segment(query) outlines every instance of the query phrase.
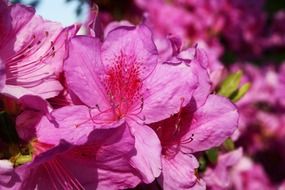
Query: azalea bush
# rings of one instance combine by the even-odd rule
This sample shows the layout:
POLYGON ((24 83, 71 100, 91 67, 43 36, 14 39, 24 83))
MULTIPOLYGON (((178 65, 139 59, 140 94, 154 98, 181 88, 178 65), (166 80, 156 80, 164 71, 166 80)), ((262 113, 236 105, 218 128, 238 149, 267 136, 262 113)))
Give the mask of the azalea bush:
POLYGON ((245 190, 285 189, 285 140, 285 66, 284 62, 285 38, 284 33, 285 11, 266 0, 203 0, 195 1, 179 0, 167 1, 161 0, 107 1, 89 2, 89 15, 86 22, 65 27, 58 23, 44 19, 36 13, 34 8, 21 4, 0 0, 0 169, 0 189, 103 189, 131 189, 176 190, 180 189, 245 190))

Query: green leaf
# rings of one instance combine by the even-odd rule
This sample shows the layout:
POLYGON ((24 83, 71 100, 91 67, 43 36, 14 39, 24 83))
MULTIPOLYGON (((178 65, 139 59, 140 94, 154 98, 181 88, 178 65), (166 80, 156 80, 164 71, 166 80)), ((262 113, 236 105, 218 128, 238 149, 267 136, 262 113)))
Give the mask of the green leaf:
POLYGON ((216 164, 218 157, 218 149, 217 148, 213 148, 208 150, 207 149, 206 154, 208 159, 212 164, 216 164))
POLYGON ((227 151, 231 151, 235 149, 235 145, 231 138, 228 138, 223 144, 224 147, 227 151))
POLYGON ((204 156, 200 156, 199 159, 199 166, 198 171, 200 172, 204 172, 206 170, 207 166, 207 162, 204 156))
POLYGON ((26 155, 18 154, 15 159, 14 164, 16 166, 24 164, 28 162, 31 162, 32 160, 32 155, 26 155))
POLYGON ((230 97, 230 98, 233 102, 237 102, 238 101, 247 93, 251 86, 251 84, 249 83, 247 83, 245 84, 236 91, 236 93, 233 93, 230 97))
POLYGON ((230 74, 222 83, 219 90, 218 89, 218 94, 227 97, 229 97, 238 89, 242 75, 242 71, 238 71, 238 72, 230 74))

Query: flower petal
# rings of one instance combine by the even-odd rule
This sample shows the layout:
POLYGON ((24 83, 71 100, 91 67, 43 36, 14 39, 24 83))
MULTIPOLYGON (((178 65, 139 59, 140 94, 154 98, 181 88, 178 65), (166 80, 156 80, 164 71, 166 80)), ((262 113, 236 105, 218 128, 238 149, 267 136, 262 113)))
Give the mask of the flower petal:
POLYGON ((16 96, 28 94, 30 90, 34 94, 39 95, 44 98, 49 98, 57 95, 62 90, 62 86, 58 80, 59 74, 62 70, 62 65, 65 54, 65 41, 76 33, 77 29, 75 26, 63 29, 59 23, 51 22, 43 20, 40 16, 35 15, 35 12, 33 8, 28 7, 18 4, 14 5, 9 5, 9 14, 8 20, 11 16, 11 25, 8 33, 5 37, 4 45, 0 45, 0 49, 5 49, 4 56, 0 55, 1 58, 5 64, 6 70, 6 84, 8 85, 26 88, 27 91, 20 90, 9 91, 12 96, 16 96))
POLYGON ((129 124, 132 132, 135 137, 135 141, 136 155, 131 158, 131 164, 134 168, 138 169, 145 183, 151 183, 154 179, 160 175, 161 171, 161 147, 160 142, 157 136, 153 130, 147 126, 143 125, 139 125, 133 122, 129 124))
POLYGON ((80 99, 84 103, 91 107, 96 107, 98 104, 102 110, 105 106, 109 104, 106 98, 105 89, 102 85, 100 79, 99 80, 100 74, 105 70, 103 70, 100 58, 100 41, 96 38, 84 36, 80 36, 72 39, 69 44, 69 55, 65 62, 64 69, 67 83, 70 88, 80 99))
POLYGON ((5 70, 5 65, 3 61, 1 60, 1 56, 0 58, 0 92, 1 92, 5 84, 6 77, 5 70))
POLYGON ((134 148, 134 138, 128 127, 124 124, 114 129, 99 130, 91 133, 87 143, 81 146, 76 147, 60 157, 64 166, 69 169, 75 178, 87 189, 123 189, 136 186, 140 181, 136 171, 131 166, 128 161, 131 156, 135 153, 134 148), (82 175, 82 171, 86 171, 86 175, 82 175))
POLYGON ((52 116, 53 120, 49 120, 47 117, 43 117, 37 126, 37 137, 39 141, 50 144, 58 144, 62 138, 68 142, 77 144, 80 139, 86 141, 90 132, 93 131, 94 127, 92 122, 90 122, 88 108, 85 106, 67 106, 52 112, 52 116))
POLYGON ((242 157, 242 153, 243 155, 242 147, 238 149, 230 152, 219 156, 217 164, 214 169, 208 168, 207 169, 203 178, 206 181, 207 185, 213 188, 218 189, 226 189, 230 188, 231 183, 230 174, 230 167, 233 167, 242 157))
MULTIPOLYGON (((102 61, 105 67, 112 67, 115 62, 116 62, 117 58, 123 54, 130 58, 130 57, 134 58, 135 63, 140 72, 139 73, 141 79, 144 79, 152 72, 156 65, 158 57, 158 53, 154 43, 152 37, 151 31, 144 25, 138 25, 137 27, 131 26, 124 26, 118 27, 109 32, 102 46, 102 61)), ((128 61, 123 64, 134 64, 134 61, 128 61)))
POLYGON ((173 114, 177 113, 182 107, 189 103, 193 93, 197 86, 197 80, 196 73, 193 72, 192 67, 184 64, 175 65, 167 64, 158 64, 155 71, 152 74, 145 82, 144 87, 145 88, 144 97, 143 108, 140 114, 139 113, 140 117, 145 119, 145 123, 151 123, 159 121, 167 118, 173 114))
POLYGON ((1 92, 1 93, 14 98, 18 98, 17 99, 23 96, 24 95, 28 95, 26 94, 33 95, 37 95, 33 92, 32 92, 29 90, 19 86, 9 85, 6 84, 3 88, 1 92))
POLYGON ((0 38, 0 57, 4 60, 5 60, 13 54, 17 48, 13 47, 17 44, 15 42, 16 40, 16 35, 15 31, 19 31, 24 25, 30 21, 34 14, 34 12, 32 8, 28 8, 23 6, 19 4, 9 6, 1 0, 0 9, 0 27, 1 31, 0 38))
POLYGON ((0 187, 2 190, 2 185, 7 184, 8 184, 12 177, 11 175, 13 172, 13 164, 8 160, 0 160, 0 187))
POLYGON ((193 117, 191 126, 188 135, 185 135, 182 140, 189 141, 189 135, 194 135, 192 141, 185 146, 182 147, 191 151, 189 152, 194 152, 206 150, 213 147, 218 146, 222 143, 229 137, 230 137, 237 128, 237 126, 239 115, 235 106, 226 98, 220 96, 214 95, 210 95, 207 100, 206 103, 195 112, 193 117))
POLYGON ((190 63, 192 66, 194 70, 197 75, 199 84, 193 95, 193 99, 194 98, 196 103, 196 107, 199 107, 204 104, 207 99, 207 98, 210 93, 211 88, 211 84, 209 76, 207 70, 206 70, 208 59, 203 51, 196 49, 195 52, 195 56, 193 60, 194 61, 190 63))
POLYGON ((161 180, 163 185, 163 189, 173 190, 182 189, 191 189, 195 184, 197 180, 197 178, 195 175, 195 169, 198 168, 199 164, 197 160, 194 156, 195 155, 188 154, 184 154, 180 152, 171 159, 163 158, 162 160, 162 164, 163 168, 162 171, 162 175, 160 179, 161 180))

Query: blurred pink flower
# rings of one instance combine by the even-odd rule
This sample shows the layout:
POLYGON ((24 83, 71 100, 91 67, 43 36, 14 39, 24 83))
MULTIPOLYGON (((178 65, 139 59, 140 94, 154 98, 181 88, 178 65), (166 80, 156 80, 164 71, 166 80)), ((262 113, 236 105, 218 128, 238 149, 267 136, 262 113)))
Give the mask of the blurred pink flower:
POLYGON ((264 47, 269 48, 284 48, 285 40, 285 34, 284 36, 285 30, 285 26, 284 28, 285 20, 285 12, 284 10, 280 10, 274 14, 274 18, 273 19, 272 24, 270 27, 267 38, 264 41, 264 47))
MULTIPOLYGON (((253 146, 251 152, 263 148, 265 140, 261 140, 264 138, 272 136, 272 135, 281 139, 285 136, 284 124, 285 118, 284 109, 285 109, 283 104, 284 100, 284 96, 282 95, 284 90, 283 69, 284 66, 275 67, 271 65, 257 67, 253 65, 246 63, 242 64, 240 63, 233 66, 232 70, 241 70, 245 73, 241 83, 250 82, 251 84, 251 88, 246 94, 237 104, 239 108, 240 114, 239 129, 241 133, 249 134, 255 130, 254 134, 251 134, 252 135, 261 137, 261 139, 255 139, 256 137, 252 139, 259 140, 254 143, 249 143, 248 146, 253 146), (256 130, 259 130, 258 134, 256 130), (250 115, 253 117, 248 117, 250 115)), ((252 138, 246 137, 248 139, 252 138)))
POLYGON ((223 11, 225 19, 225 26, 222 31, 223 35, 226 39, 228 43, 229 47, 236 51, 241 53, 240 56, 245 56, 248 52, 257 54, 262 51, 263 39, 264 38, 263 34, 266 21, 266 14, 263 9, 265 4, 265 0, 261 0, 257 1, 253 0, 227 0, 227 5, 223 11))
POLYGON ((220 39, 222 36, 228 47, 237 52, 241 52, 240 56, 248 55, 248 52, 255 53, 260 53, 264 44, 264 34, 267 15, 263 9, 265 2, 264 0, 257 1, 251 0, 213 0, 209 1, 205 0, 174 0, 170 1, 162 0, 156 0, 152 1, 144 0, 136 0, 136 5, 146 12, 147 18, 147 25, 154 29, 156 34, 161 35, 175 34, 182 38, 184 43, 192 45, 196 44, 199 41, 205 41, 210 48, 217 43, 222 44, 220 39), (165 15, 167 15, 167 19, 165 19, 165 15))
POLYGON ((219 155, 217 163, 214 168, 208 167, 207 169, 203 177, 203 178, 206 182, 208 188, 212 190, 226 190, 231 188, 233 184, 232 183, 233 179, 231 177, 231 169, 239 162, 242 157, 243 152, 241 147, 239 149, 223 154, 219 155))
POLYGON ((257 190, 262 189, 267 190, 271 190, 275 189, 273 185, 270 182, 263 169, 260 165, 254 163, 248 158, 242 156, 242 152, 241 148, 236 150, 219 156, 217 164, 214 168, 209 168, 206 170, 204 178, 209 189, 214 190, 225 190, 229 189, 242 190, 257 190))
POLYGON ((234 189, 239 190, 258 190, 262 189, 267 190, 271 190, 275 189, 273 185, 270 182, 263 169, 260 165, 254 163, 248 158, 244 157, 233 167, 230 175, 232 180, 234 189))
POLYGON ((213 84, 213 89, 220 82, 224 68, 219 59, 224 50, 223 49, 218 39, 218 35, 221 31, 224 25, 223 23, 225 19, 221 11, 220 11, 223 7, 224 1, 193 1, 174 1, 168 2, 161 0, 150 1, 144 0, 137 0, 136 2, 139 7, 145 11, 146 18, 145 21, 146 25, 150 27, 154 33, 154 39, 160 54, 164 56, 171 48, 168 46, 171 46, 166 40, 165 36, 175 36, 175 38, 181 39, 180 50, 198 45, 197 46, 205 51, 209 60, 207 69, 210 75, 210 78, 213 84), (167 19, 165 19, 165 15, 168 15, 167 19))

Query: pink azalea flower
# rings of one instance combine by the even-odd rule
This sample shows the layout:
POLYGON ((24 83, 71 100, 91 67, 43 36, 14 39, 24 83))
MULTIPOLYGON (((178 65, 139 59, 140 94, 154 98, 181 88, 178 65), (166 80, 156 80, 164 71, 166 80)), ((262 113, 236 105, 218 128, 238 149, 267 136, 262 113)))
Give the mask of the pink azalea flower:
POLYGON ((194 90, 192 99, 184 107, 182 98, 179 112, 164 120, 150 124, 150 125, 156 132, 161 142, 162 148, 162 174, 159 179, 164 189, 187 189, 191 188, 196 189, 205 189, 205 184, 194 174, 199 165, 197 160, 193 154, 197 152, 207 150, 213 147, 219 146, 222 143, 237 129, 238 115, 236 107, 226 98, 215 95, 210 95, 210 90, 209 77, 206 70, 201 63, 204 56, 197 50, 195 57, 189 57, 187 61, 185 56, 181 64, 188 64, 193 67, 197 74, 199 83, 198 88, 194 90), (189 59, 193 61, 187 63, 189 59))
POLYGON ((264 42, 264 46, 267 48, 274 48, 278 47, 283 48, 285 43, 285 37, 284 35, 285 29, 284 25, 285 21, 285 12, 284 10, 280 10, 274 14, 273 22, 272 23, 268 37, 266 38, 264 42))
POLYGON ((150 30, 144 25, 136 26, 121 26, 114 29, 109 32, 101 45, 99 40, 92 37, 83 36, 73 38, 69 44, 69 56, 66 61, 64 67, 66 79, 69 89, 77 95, 80 99, 90 110, 90 114, 85 116, 87 120, 100 124, 108 124, 120 121, 125 121, 135 138, 136 155, 131 158, 130 164, 140 172, 141 178, 145 183, 149 183, 159 176, 161 171, 161 146, 158 138, 154 131, 144 124, 155 122, 169 117, 170 115, 178 112, 181 106, 190 101, 191 95, 197 84, 196 74, 191 66, 182 65, 176 65, 157 63, 158 54, 155 46, 153 42, 150 30), (181 102, 183 98, 185 103, 181 102))
MULTIPOLYGON (((138 7, 147 12, 148 18, 148 25, 152 28, 160 35, 176 34, 183 39, 183 42, 192 45, 199 41, 205 41, 210 48, 213 42, 215 43, 219 42, 219 37, 222 36, 225 40, 230 48, 238 52, 242 52, 241 57, 249 51, 255 53, 260 53, 262 50, 264 38, 263 34, 265 29, 266 15, 263 9, 265 1, 261 0, 257 2, 252 0, 247 1, 243 0, 213 0, 209 1, 205 0, 171 0, 173 1, 159 0, 150 1, 146 0, 135 0, 138 7), (166 14, 168 19, 164 19, 166 14)), ((278 35, 279 38, 277 39, 279 43, 283 41, 282 35, 278 35)))
POLYGON ((143 0, 137 0, 136 2, 143 10, 147 11, 146 14, 145 24, 153 30, 155 42, 158 48, 159 53, 164 56, 171 50, 169 42, 166 40, 165 36, 174 35, 182 39, 182 41, 179 48, 183 49, 197 45, 206 52, 209 60, 207 69, 210 75, 210 78, 213 84, 213 89, 220 82, 223 70, 223 66, 219 60, 219 58, 223 52, 223 49, 217 37, 223 26, 224 19, 221 14, 219 14, 225 3, 224 1, 193 1, 175 1, 167 2, 160 0, 149 1, 143 0), (168 19, 165 21, 165 15, 168 15, 168 19))
MULTIPOLYGON (((0 178, 0 189, 7 189, 11 188, 18 189, 13 182, 20 180, 15 172, 14 164, 15 152, 17 155, 17 149, 14 148, 16 144, 14 144, 19 142, 23 145, 28 142, 36 136, 36 132, 35 127, 38 122, 43 115, 48 114, 47 103, 37 96, 24 95, 19 99, 9 97, 10 105, 13 105, 17 107, 15 112, 13 109, 6 111, 16 117, 17 115, 16 127, 20 141, 17 137, 7 141, 6 138, 3 144, 0 140, 1 149, 1 158, 0 162, 5 165, 0 164, 1 171, 0 178), (11 158, 7 157, 6 153, 10 154, 11 158), (21 113, 18 117, 17 114, 20 112, 21 113), (24 117, 28 115, 30 117, 24 117), (13 153, 9 153, 12 151, 13 153)), ((6 108, 4 105, 4 111, 6 108)))
POLYGON ((271 183, 270 182, 263 169, 260 165, 256 164, 254 164, 249 158, 243 157, 245 158, 241 159, 237 165, 235 165, 231 172, 231 176, 233 183, 233 185, 234 189, 239 190, 258 190, 260 189, 271 190, 275 189, 271 183))
POLYGON ((223 30, 223 35, 232 49, 242 53, 239 55, 243 56, 249 52, 252 53, 259 53, 263 50, 261 48, 263 44, 263 34, 265 26, 266 18, 266 14, 264 10, 265 0, 256 1, 252 0, 244 1, 246 0, 228 0, 227 6, 223 10, 225 15, 225 24, 223 30))
POLYGON ((214 190, 216 189, 219 190, 235 189, 236 190, 254 190, 263 189, 268 190, 275 189, 270 182, 263 169, 260 165, 254 163, 250 159, 246 157, 242 157, 242 153, 241 149, 237 149, 237 150, 221 155, 218 160, 217 165, 213 168, 208 168, 205 174, 204 179, 205 179, 209 189, 214 190))
POLYGON ((63 59, 65 52, 65 40, 76 34, 77 28, 74 26, 63 29, 60 24, 44 20, 40 17, 36 15, 34 9, 19 4, 9 5, 1 1, 0 4, 0 20, 1 24, 0 31, 0 54, 1 86, 0 84, 1 93, 3 93, 17 97, 27 94, 32 94, 47 98, 55 96, 62 90, 62 87, 58 80, 58 76, 62 69, 63 59))
POLYGON ((128 162, 131 156, 135 155, 134 142, 134 138, 126 124, 123 122, 115 123, 111 126, 102 126, 94 124, 92 121, 86 122, 86 118, 89 113, 88 108, 83 106, 68 106, 55 110, 51 110, 48 106, 47 102, 38 97, 32 96, 24 96, 19 99, 22 106, 23 111, 17 118, 17 131, 22 142, 29 143, 32 148, 33 161, 14 168, 12 164, 1 159, 0 166, 0 189, 12 188, 13 189, 48 189, 52 188, 57 189, 92 189, 96 188, 101 189, 121 189, 135 186, 139 181, 139 173, 134 170, 128 162), (81 127, 76 126, 79 122, 81 127), (7 164, 1 166, 2 162, 7 164), (83 170, 85 175, 81 174, 83 170), (99 129, 100 127, 105 129, 99 129))
POLYGON ((285 107, 285 99, 284 95, 285 91, 285 62, 283 62, 283 63, 280 67, 280 72, 277 74, 279 75, 278 78, 279 83, 276 88, 276 93, 277 99, 282 105, 283 106, 285 107))
POLYGON ((243 152, 241 148, 221 155, 219 155, 217 163, 215 167, 213 168, 207 168, 207 169, 203 177, 209 189, 214 190, 226 190, 231 188, 232 186, 232 182, 233 180, 230 175, 231 173, 231 169, 239 162, 242 157, 243 152))
POLYGON ((244 73, 243 82, 251 82, 251 87, 247 94, 236 104, 239 108, 240 114, 239 128, 241 135, 245 135, 247 139, 251 139, 256 142, 247 144, 250 145, 252 150, 250 152, 254 152, 259 149, 262 149, 265 144, 263 139, 272 135, 281 139, 285 135, 285 131, 283 125, 285 119, 283 102, 284 98, 283 94, 285 83, 283 79, 283 65, 277 68, 270 66, 266 66, 258 67, 248 64, 236 64, 233 68, 233 70, 238 70, 242 69, 244 73), (259 131, 261 139, 255 139, 257 135, 256 132, 259 131), (251 134, 254 130, 251 129, 255 129, 255 134, 251 134), (249 118, 248 115, 254 116, 249 118))
MULTIPOLYGON (((61 189, 119 189, 136 186, 138 180, 137 176, 129 171, 133 170, 128 163, 128 155, 134 154, 134 139, 126 125, 122 125, 118 127, 109 129, 94 129, 94 125, 88 134, 86 128, 82 129, 85 133, 86 137, 86 141, 80 144, 78 139, 74 138, 73 145, 67 144, 61 140, 58 144, 46 144, 40 141, 42 135, 46 135, 46 130, 39 128, 37 135, 37 140, 32 143, 34 151, 35 157, 32 162, 18 167, 14 170, 18 177, 11 178, 10 183, 15 187, 19 186, 22 189, 33 189, 37 188, 42 189, 50 188, 61 189)), ((48 135, 55 136, 54 143, 58 143, 57 138, 57 134, 63 130, 59 130, 47 121, 42 121, 39 127, 54 128, 52 133, 50 129, 48 135)), ((65 139, 67 135, 73 134, 74 127, 65 127, 65 133, 61 133, 61 139, 65 139)), ((74 116, 75 123, 81 118, 74 116)), ((53 113, 56 117, 58 112, 53 113)))

